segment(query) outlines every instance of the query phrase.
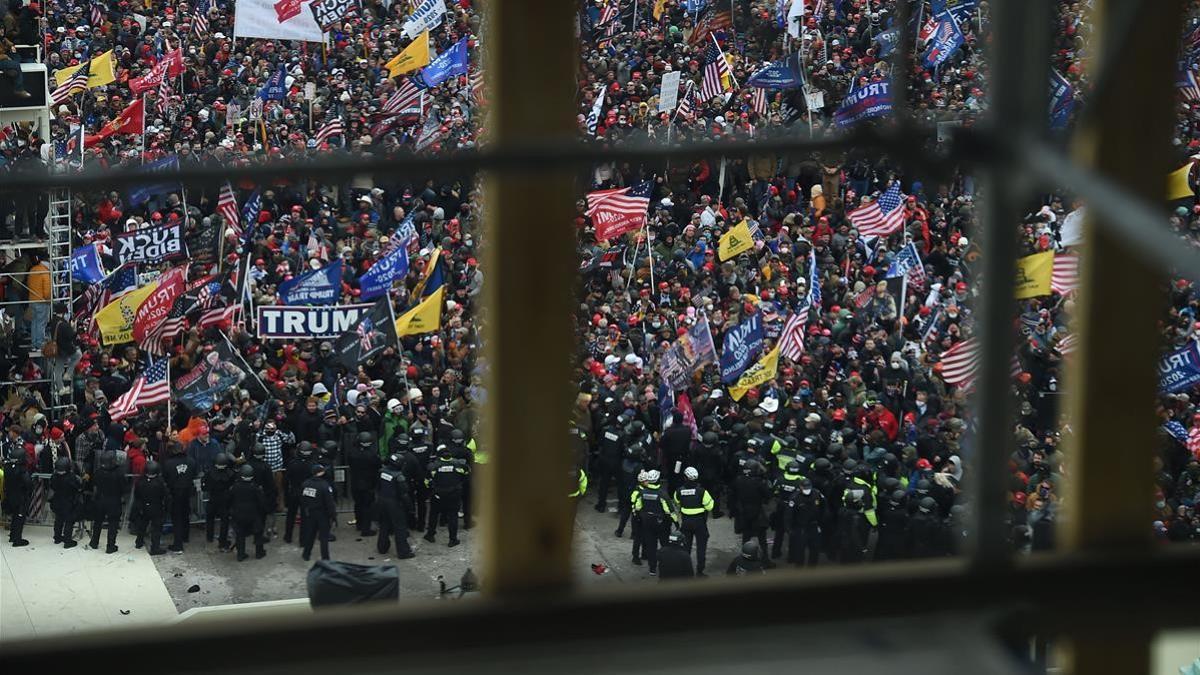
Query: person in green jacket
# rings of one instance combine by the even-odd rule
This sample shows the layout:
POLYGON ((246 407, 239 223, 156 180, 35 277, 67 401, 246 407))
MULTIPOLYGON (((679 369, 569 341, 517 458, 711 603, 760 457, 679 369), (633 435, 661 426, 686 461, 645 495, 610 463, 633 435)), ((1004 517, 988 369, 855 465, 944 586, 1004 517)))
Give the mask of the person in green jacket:
POLYGON ((392 398, 387 402, 387 410, 383 417, 381 432, 379 438, 378 450, 381 458, 387 458, 392 452, 391 444, 396 435, 400 433, 408 433, 408 422, 403 415, 403 405, 398 399, 392 398))

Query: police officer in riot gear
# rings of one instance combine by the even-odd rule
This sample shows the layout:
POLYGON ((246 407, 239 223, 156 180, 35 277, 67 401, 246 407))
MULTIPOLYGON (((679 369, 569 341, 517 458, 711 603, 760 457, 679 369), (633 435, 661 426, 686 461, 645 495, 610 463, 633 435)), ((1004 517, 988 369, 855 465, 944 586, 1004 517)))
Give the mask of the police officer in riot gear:
POLYGON ((409 531, 408 524, 412 508, 410 488, 403 469, 404 457, 397 452, 389 456, 387 464, 380 470, 376 496, 379 513, 379 530, 376 550, 381 554, 386 554, 391 546, 389 537, 394 536, 396 543, 397 558, 402 559, 414 558, 414 554, 408 542, 409 531))
POLYGON ((771 555, 773 559, 781 557, 783 551, 784 541, 788 534, 787 513, 794 496, 800 489, 800 483, 803 479, 801 463, 793 459, 786 464, 781 475, 776 478, 773 485, 775 500, 775 509, 771 518, 774 534, 771 555))
POLYGON ((270 508, 270 503, 261 487, 257 482, 254 468, 247 464, 240 467, 238 479, 229 489, 229 512, 234 522, 236 537, 237 560, 241 562, 249 557, 246 551, 246 538, 252 534, 254 538, 257 560, 265 557, 264 519, 270 508))
POLYGON ((100 458, 100 467, 91 478, 90 482, 94 490, 94 516, 89 546, 93 549, 98 549, 102 523, 108 527, 106 553, 111 554, 117 552, 118 548, 116 541, 122 509, 122 498, 125 487, 125 477, 116 465, 116 454, 112 451, 104 451, 100 458))
POLYGON ((625 454, 622 461, 618 497, 619 524, 614 533, 617 538, 623 537, 624 529, 630 518, 632 505, 631 496, 638 484, 638 475, 645 469, 647 464, 644 454, 644 445, 638 441, 632 443, 625 448, 625 454))
POLYGON ((700 483, 701 475, 695 467, 688 467, 683 470, 684 482, 675 493, 675 500, 680 512, 680 530, 682 534, 682 544, 690 556, 693 539, 697 543, 695 576, 703 577, 706 564, 706 552, 709 535, 707 521, 715 506, 715 501, 707 489, 700 483))
POLYGON ((301 544, 303 548, 302 558, 306 561, 310 560, 315 539, 320 538, 321 560, 329 560, 329 538, 331 521, 336 515, 336 508, 333 498, 333 487, 326 478, 326 468, 318 462, 312 466, 310 478, 303 483, 300 496, 301 514, 301 544))
POLYGON ((54 515, 54 542, 63 544, 65 549, 73 548, 77 543, 73 538, 73 531, 77 509, 78 498, 82 487, 82 481, 75 471, 70 458, 64 455, 59 457, 56 461, 51 483, 52 496, 50 502, 51 509, 54 515))
POLYGON ((149 535, 151 555, 160 555, 165 553, 160 544, 164 517, 169 504, 169 492, 167 484, 161 474, 159 462, 151 460, 146 464, 144 477, 136 483, 133 496, 137 525, 135 548, 142 548, 148 532, 149 535))
POLYGON ((292 543, 295 523, 299 512, 301 491, 303 485, 312 475, 312 467, 314 460, 314 449, 311 443, 307 441, 301 441, 298 445, 296 455, 285 465, 285 500, 287 508, 285 516, 285 532, 283 538, 284 543, 292 543))
POLYGON ((429 477, 427 481, 432 491, 427 529, 424 539, 432 543, 435 539, 439 518, 444 519, 448 527, 449 536, 448 547, 459 546, 458 533, 458 514, 462 504, 463 483, 469 470, 465 461, 455 457, 448 446, 443 445, 438 448, 438 456, 428 467, 429 477))
POLYGON ((411 441, 409 448, 417 461, 419 469, 419 474, 416 479, 411 481, 416 519, 414 525, 419 528, 425 526, 430 498, 429 477, 428 468, 434 459, 434 455, 429 437, 428 431, 424 426, 417 424, 410 429, 411 441))
POLYGON ((350 450, 348 461, 350 470, 350 484, 354 507, 356 526, 362 537, 374 536, 376 532, 371 527, 376 485, 382 464, 379 457, 375 435, 371 432, 363 431, 358 434, 356 446, 350 450))
POLYGON ((824 516, 825 502, 822 493, 815 488, 811 480, 807 478, 800 478, 797 491, 789 497, 785 518, 785 524, 789 539, 787 561, 797 566, 816 566, 821 548, 821 524, 824 516))
POLYGON ((173 455, 167 459, 163 468, 164 478, 170 494, 170 512, 173 534, 173 542, 170 551, 181 552, 189 539, 191 504, 194 493, 194 479, 198 477, 198 465, 195 460, 186 455, 182 444, 175 443, 170 446, 173 455))
POLYGON ((602 513, 606 511, 609 490, 613 482, 617 482, 617 498, 619 503, 622 497, 621 465, 626 443, 623 428, 630 420, 623 414, 612 419, 600 429, 598 444, 598 453, 595 472, 597 488, 597 502, 595 509, 602 513))
POLYGON ((202 480, 202 487, 208 495, 206 514, 206 541, 213 542, 217 521, 219 521, 218 549, 222 551, 229 550, 229 492, 236 477, 230 465, 229 456, 225 453, 218 453, 214 460, 214 466, 207 471, 202 480))

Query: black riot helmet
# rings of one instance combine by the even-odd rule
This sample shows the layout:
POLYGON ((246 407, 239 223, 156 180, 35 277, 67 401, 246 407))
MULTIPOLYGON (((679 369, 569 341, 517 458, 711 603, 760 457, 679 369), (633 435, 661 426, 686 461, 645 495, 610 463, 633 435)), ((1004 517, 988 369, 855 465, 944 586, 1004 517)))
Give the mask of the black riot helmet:
POLYGON ((456 428, 452 430, 450 435, 451 441, 456 443, 460 443, 464 442, 465 438, 464 434, 461 430, 456 428))
POLYGON ((747 426, 743 423, 739 422, 734 424, 731 428, 731 432, 734 436, 745 437, 747 434, 747 426))
POLYGON ((217 454, 214 460, 215 467, 222 469, 226 468, 229 464, 229 458, 226 453, 222 452, 217 454))
POLYGON ((718 434, 710 431, 704 433, 701 438, 702 444, 706 447, 712 447, 718 444, 719 440, 718 434))
POLYGON ((916 492, 923 495, 928 494, 932 486, 928 479, 920 479, 916 485, 916 492))
POLYGON ((897 506, 904 502, 907 496, 906 490, 901 489, 892 490, 890 497, 890 501, 893 506, 897 506))
POLYGON ((843 463, 842 467, 845 474, 849 475, 855 472, 858 466, 858 462, 851 458, 847 458, 843 463))
POLYGON ((357 439, 359 445, 364 447, 369 446, 374 443, 375 439, 372 433, 367 431, 363 431, 358 434, 357 439))
POLYGON ((264 444, 260 443, 255 443, 252 450, 252 457, 259 459, 264 458, 266 453, 266 449, 264 444))
POLYGON ((249 465, 243 465, 239 470, 239 475, 242 481, 252 481, 254 478, 254 468, 249 465))
POLYGON ((790 461, 786 466, 786 473, 795 475, 800 473, 802 469, 800 462, 796 461, 790 461))
POLYGON ((743 544, 741 549, 742 557, 749 560, 757 559, 759 556, 759 547, 757 541, 752 539, 743 544))
POLYGON ((71 461, 69 457, 61 456, 55 461, 55 473, 62 474, 68 473, 71 468, 71 461))
POLYGON ((394 453, 388 457, 388 465, 393 468, 399 468, 401 464, 401 455, 394 453))
POLYGON ((337 441, 331 440, 327 440, 322 444, 322 449, 325 454, 331 455, 337 452, 338 448, 338 444, 337 441))
POLYGON ((311 458, 314 450, 312 445, 309 441, 304 441, 299 444, 297 450, 298 456, 304 459, 311 458))
POLYGON ((936 501, 931 497, 923 497, 918 504, 919 510, 923 513, 931 513, 936 507, 936 501))
POLYGON ((146 463, 145 468, 145 474, 147 478, 155 478, 160 472, 160 466, 157 461, 151 460, 146 463))
POLYGON ((314 463, 311 469, 312 476, 320 476, 324 474, 326 469, 323 464, 318 463, 314 463))
POLYGON ((822 457, 815 460, 813 466, 816 471, 820 473, 827 473, 831 470, 832 466, 831 462, 826 458, 822 457))

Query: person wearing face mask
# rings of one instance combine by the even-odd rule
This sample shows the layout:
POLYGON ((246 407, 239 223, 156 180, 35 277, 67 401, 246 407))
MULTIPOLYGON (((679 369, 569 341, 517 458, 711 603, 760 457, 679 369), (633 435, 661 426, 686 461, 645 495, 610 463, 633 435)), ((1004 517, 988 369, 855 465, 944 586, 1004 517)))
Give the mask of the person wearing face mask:
MULTIPOLYGON (((255 442, 262 445, 265 451, 265 459, 270 470, 275 487, 273 492, 277 496, 283 493, 284 453, 284 447, 290 447, 295 441, 295 437, 291 432, 279 430, 277 422, 273 420, 267 420, 262 426, 262 430, 257 433, 255 442)), ((270 505, 274 512, 281 510, 280 506, 277 502, 270 505)))
POLYGON ((805 565, 812 567, 817 565, 821 548, 821 524, 825 516, 825 502, 821 492, 815 489, 811 480, 807 478, 800 478, 797 490, 791 494, 785 507, 784 521, 788 539, 788 551, 787 562, 799 567, 805 565))

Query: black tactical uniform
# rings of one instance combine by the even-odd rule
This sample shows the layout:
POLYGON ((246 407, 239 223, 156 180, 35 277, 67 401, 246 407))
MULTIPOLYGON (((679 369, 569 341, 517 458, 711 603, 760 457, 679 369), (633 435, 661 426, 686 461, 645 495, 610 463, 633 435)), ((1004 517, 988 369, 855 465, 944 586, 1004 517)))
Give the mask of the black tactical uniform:
POLYGON ((82 485, 82 480, 75 472, 70 458, 61 455, 56 461, 55 472, 51 479, 52 496, 50 500, 50 505, 54 515, 54 543, 64 543, 64 548, 72 548, 78 544, 72 536, 78 505, 78 500, 82 485))
POLYGON ((365 537, 376 535, 375 531, 371 529, 372 515, 374 506, 375 490, 379 475, 381 463, 378 453, 377 441, 371 432, 359 432, 357 439, 357 445, 351 449, 348 459, 350 471, 350 484, 354 507, 356 526, 360 534, 365 537))
POLYGON ((9 533, 9 540, 15 548, 30 544, 22 536, 34 480, 25 465, 26 458, 24 449, 17 445, 12 445, 4 463, 5 487, 3 501, 3 511, 10 516, 9 533))
POLYGON ((183 545, 189 541, 191 502, 194 496, 194 481, 198 474, 198 466, 195 460, 183 454, 184 449, 180 444, 174 447, 175 454, 166 460, 163 470, 164 479, 170 492, 170 512, 173 534, 173 542, 170 549, 177 552, 183 550, 183 545))
POLYGON ((435 539, 439 517, 444 517, 448 527, 449 537, 448 546, 453 547, 460 543, 457 537, 458 531, 458 514, 461 503, 463 484, 468 471, 466 464, 463 460, 454 458, 448 446, 441 446, 438 458, 430 464, 428 469, 430 476, 427 480, 432 491, 427 529, 424 539, 432 543, 435 539))
POLYGON ((323 465, 317 464, 312 467, 312 476, 301 485, 301 542, 303 549, 302 559, 309 561, 314 541, 320 536, 321 559, 329 560, 329 545, 330 523, 337 513, 333 498, 333 488, 325 477, 326 471, 323 465))
POLYGON ((216 521, 220 521, 218 540, 219 549, 223 551, 229 549, 229 527, 230 523, 229 502, 229 492, 236 477, 230 465, 228 455, 220 453, 216 456, 214 466, 208 470, 202 481, 202 487, 208 495, 206 511, 206 540, 211 543, 214 539, 216 521))
POLYGON ((100 458, 100 468, 91 478, 90 482, 94 490, 94 515, 91 538, 89 545, 92 549, 98 549, 102 523, 108 526, 106 553, 115 553, 118 549, 116 542, 122 508, 122 499, 125 489, 125 477, 117 467, 115 452, 105 451, 100 458))
POLYGON ((263 533, 264 518, 270 510, 270 504, 260 485, 256 483, 254 467, 243 465, 239 471, 239 479, 229 489, 229 512, 234 522, 236 537, 237 558, 239 562, 248 559, 245 548, 247 536, 253 534, 256 549, 255 557, 260 559, 266 555, 264 547, 265 539, 263 533))
POLYGON ((137 524, 135 546, 142 549, 147 533, 150 535, 150 555, 159 555, 165 553, 160 544, 164 516, 168 507, 169 495, 167 484, 161 474, 158 462, 151 461, 146 464, 145 475, 135 485, 133 496, 137 524))
POLYGON ((404 459, 398 452, 389 457, 388 464, 380 470, 377 488, 377 501, 380 524, 377 543, 377 549, 380 554, 386 554, 390 546, 389 536, 394 535, 396 542, 397 558, 406 559, 415 557, 408 542, 409 531, 408 524, 412 506, 409 486, 402 468, 404 459))
POLYGON ((283 541, 287 543, 292 543, 295 523, 299 513, 302 484, 310 478, 313 461, 313 448, 310 442, 302 441, 298 446, 297 455, 286 464, 285 471, 285 499, 287 508, 283 541))

